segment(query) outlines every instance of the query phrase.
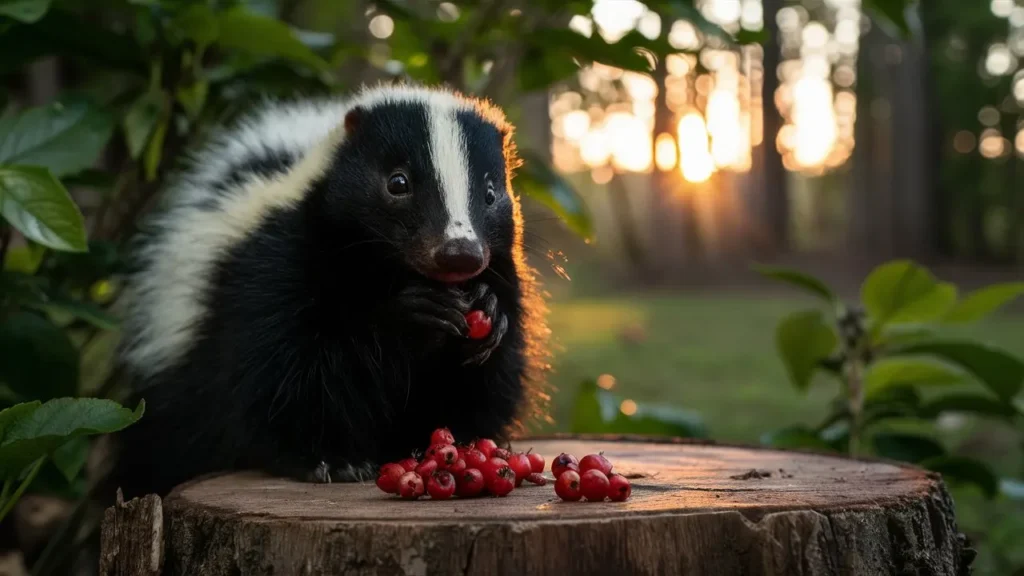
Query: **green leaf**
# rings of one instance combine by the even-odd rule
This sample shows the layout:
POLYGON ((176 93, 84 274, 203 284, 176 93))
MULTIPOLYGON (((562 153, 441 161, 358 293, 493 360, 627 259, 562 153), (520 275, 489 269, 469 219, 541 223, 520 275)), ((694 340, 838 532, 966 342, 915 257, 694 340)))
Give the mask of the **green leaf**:
POLYGON ((999 397, 1008 401, 1019 393, 1024 382, 1024 362, 1004 351, 989 345, 969 341, 953 340, 935 340, 907 345, 891 353, 903 355, 931 355, 963 368, 972 374, 999 397))
POLYGON ((1013 418, 1020 414, 1012 404, 985 396, 967 393, 957 393, 948 395, 931 400, 922 405, 919 410, 920 417, 932 419, 946 412, 964 413, 999 418, 1013 418))
POLYGON ((696 6, 694 0, 647 0, 646 4, 649 8, 689 22, 702 33, 707 36, 720 38, 728 44, 732 44, 734 40, 724 29, 707 19, 696 6))
POLYGON ((804 290, 823 299, 829 303, 833 303, 837 300, 831 289, 822 281, 808 274, 796 270, 778 267, 754 265, 754 270, 763 276, 784 282, 804 290))
POLYGON ((7 16, 24 23, 34 23, 41 19, 47 12, 50 8, 51 0, 0 0, 0 15, 7 16))
POLYGON ((204 47, 216 41, 219 35, 219 23, 216 16, 210 7, 202 3, 194 3, 173 18, 171 26, 181 31, 185 38, 192 40, 200 47, 204 47))
POLYGON ((36 410, 43 404, 37 400, 36 401, 20 403, 0 411, 0 444, 5 436, 6 431, 19 421, 30 416, 36 410))
POLYGON ((15 248, 9 248, 5 256, 2 268, 7 271, 20 272, 27 274, 34 274, 38 268, 46 252, 46 248, 39 244, 31 243, 28 245, 15 248))
POLYGON ((822 312, 815 310, 805 310, 792 313, 779 322, 776 331, 776 348, 785 366, 790 380, 797 390, 806 391, 820 362, 828 357, 836 347, 838 341, 834 331, 824 320, 822 312))
POLYGON ((329 63, 319 56, 303 43, 289 26, 280 21, 250 12, 240 7, 236 7, 221 13, 219 19, 220 38, 219 43, 222 47, 240 50, 254 55, 285 58, 308 66, 316 70, 325 71, 329 69, 329 63))
POLYGON ((82 252, 87 250, 86 235, 83 216, 65 188, 46 168, 35 166, 0 166, 0 215, 27 238, 47 247, 63 251, 82 252))
POLYGON ((802 425, 796 425, 763 434, 760 440, 762 444, 781 449, 806 449, 832 452, 833 448, 814 431, 802 425))
POLYGON ((939 473, 948 481, 973 484, 979 487, 988 499, 994 498, 999 492, 999 480, 988 465, 979 460, 961 456, 945 455, 926 459, 918 463, 924 468, 939 473))
POLYGON ((79 354, 66 333, 45 318, 30 312, 20 311, 9 315, 0 323, 0 381, 6 385, 23 400, 46 400, 56 397, 76 395, 79 377, 79 354))
POLYGON ((113 129, 113 119, 109 114, 85 100, 72 100, 64 104, 58 103, 30 109, 18 115, 0 119, 0 164, 19 165, 32 165, 46 167, 58 178, 81 171, 94 164, 111 136, 113 129))
POLYGON ((65 299, 54 299, 32 307, 51 313, 67 314, 84 321, 102 330, 112 331, 118 329, 119 323, 117 319, 105 311, 88 302, 65 299))
POLYGON ((58 398, 47 402, 26 417, 19 420, 7 429, 0 447, 0 475, 16 474, 41 457, 49 455, 66 443, 77 437, 116 432, 132 424, 143 416, 145 403, 141 401, 134 412, 110 400, 91 398, 58 398))
POLYGON ((651 67, 646 57, 636 49, 640 39, 647 40, 638 33, 629 39, 623 38, 613 44, 606 42, 600 34, 595 33, 589 38, 569 28, 541 28, 525 34, 522 39, 527 45, 543 48, 550 51, 553 46, 558 46, 558 57, 568 60, 576 59, 580 64, 587 65, 596 62, 632 71, 649 72, 651 67))
POLYGON ((181 104, 189 117, 194 120, 200 116, 207 99, 209 87, 208 82, 202 81, 198 81, 188 86, 183 86, 179 88, 176 94, 177 101, 181 104))
POLYGON ((926 269, 908 260, 898 260, 881 265, 871 272, 861 287, 861 299, 867 311, 879 328, 891 323, 920 322, 934 320, 942 316, 956 301, 957 291, 954 285, 940 282, 926 269))
MULTIPOLYGON (((693 411, 666 405, 642 403, 636 403, 636 412, 631 415, 624 414, 621 410, 617 411, 615 419, 611 422, 608 431, 612 433, 653 435, 658 436, 690 438, 707 438, 707 431, 703 420, 699 414, 693 411)), ((604 394, 610 394, 605 391, 600 392, 604 394)))
POLYGON ((967 323, 981 320, 1005 305, 1024 294, 1024 282, 1017 282, 992 285, 970 293, 952 308, 943 318, 944 323, 967 323))
POLYGON ((123 129, 131 158, 136 159, 142 153, 162 116, 168 100, 167 96, 162 90, 150 90, 140 96, 132 105, 125 116, 123 122, 123 129))
POLYGON ((894 460, 912 463, 918 463, 933 458, 944 456, 946 452, 944 447, 933 439, 924 436, 902 433, 887 432, 875 434, 872 439, 875 452, 880 456, 894 460))
POLYGON ((864 376, 864 386, 866 396, 871 397, 890 388, 908 386, 938 386, 958 384, 969 378, 966 373, 954 366, 929 358, 899 357, 888 357, 879 360, 870 365, 864 376))
POLYGON ((606 390, 599 388, 593 380, 587 380, 581 384, 574 403, 571 431, 575 433, 603 433, 638 434, 677 437, 702 438, 707 436, 707 430, 700 415, 694 412, 665 405, 654 405, 634 402, 635 413, 627 415, 621 411, 622 399, 606 390))
POLYGON ((604 430, 604 422, 614 417, 614 407, 602 407, 601 400, 598 394, 599 389, 593 380, 587 380, 580 384, 573 406, 573 416, 570 424, 572 433, 584 433, 604 430))
POLYGON ((168 118, 164 117, 157 126, 151 138, 145 151, 144 162, 144 173, 146 181, 154 181, 157 176, 162 158, 163 147, 168 127, 168 118))
POLYGON ((760 30, 753 31, 755 30, 742 29, 736 34, 735 39, 738 44, 764 44, 769 38, 768 30, 763 28, 760 30))
POLYGON ((521 156, 524 163, 516 177, 514 186, 520 189, 523 193, 551 209, 575 233, 586 239, 593 238, 593 227, 591 217, 584 201, 568 181, 551 168, 541 157, 531 151, 522 151, 521 156))
POLYGON ((864 10, 870 13, 874 18, 882 20, 895 28, 905 37, 910 37, 910 31, 908 23, 906 19, 905 12, 908 4, 908 0, 864 0, 863 5, 864 10))
POLYGON ((86 463, 88 456, 90 443, 88 439, 82 435, 73 439, 55 450, 52 455, 52 462, 68 482, 73 482, 86 463))

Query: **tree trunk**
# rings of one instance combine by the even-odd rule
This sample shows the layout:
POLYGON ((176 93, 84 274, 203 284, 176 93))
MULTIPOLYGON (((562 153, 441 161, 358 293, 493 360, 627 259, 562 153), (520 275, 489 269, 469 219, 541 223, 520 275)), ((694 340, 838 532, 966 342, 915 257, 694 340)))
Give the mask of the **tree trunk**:
POLYGON ((763 142, 754 153, 762 176, 761 219, 763 225, 758 228, 758 235, 764 243, 758 252, 778 253, 789 249, 789 201, 786 172, 777 145, 777 136, 783 125, 783 120, 775 103, 775 93, 779 87, 778 68, 781 58, 780 33, 775 15, 783 6, 782 0, 763 0, 764 23, 769 36, 764 45, 762 97, 763 107, 763 142))
POLYGON ((632 481, 632 497, 625 503, 560 502, 551 487, 525 484, 506 497, 409 502, 380 492, 372 483, 313 485, 245 473, 208 477, 180 485, 163 502, 163 533, 153 528, 151 509, 132 502, 115 506, 105 518, 101 574, 153 574, 150 562, 162 548, 162 575, 375 574, 522 574, 568 576, 576 574, 669 574, 788 575, 889 574, 966 575, 973 556, 957 529, 953 505, 940 476, 913 467, 806 453, 620 437, 562 438, 519 442, 518 449, 532 448, 549 460, 562 451, 580 456, 602 450, 618 471, 632 481), (150 538, 149 545, 127 545, 142 537, 150 538))

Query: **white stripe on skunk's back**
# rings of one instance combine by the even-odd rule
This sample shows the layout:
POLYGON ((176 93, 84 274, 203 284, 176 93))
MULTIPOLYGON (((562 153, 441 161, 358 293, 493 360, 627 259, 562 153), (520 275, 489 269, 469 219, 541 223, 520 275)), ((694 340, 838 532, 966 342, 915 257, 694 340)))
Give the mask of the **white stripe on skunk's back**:
MULTIPOLYGON (((441 152, 437 168, 445 186, 446 204, 453 221, 466 216, 469 186, 464 145, 453 115, 459 110, 473 110, 476 104, 444 90, 410 86, 383 85, 363 90, 349 99, 334 99, 285 104, 266 103, 239 126, 219 132, 207 145, 187 157, 189 167, 171 179, 159 211, 145 223, 137 258, 139 272, 129 280, 124 296, 125 314, 120 355, 127 367, 144 377, 159 373, 183 358, 192 345, 202 318, 208 313, 203 302, 210 289, 217 260, 256 230, 271 210, 296 204, 309 189, 308 185, 328 168, 334 149, 344 139, 343 122, 346 111, 357 105, 372 109, 375 105, 391 102, 415 102, 425 105, 433 117, 444 120, 446 134, 433 135, 434 154, 441 152), (226 190, 222 187, 231 170, 251 159, 265 158, 269 154, 283 154, 295 160, 288 172, 264 178, 254 175, 226 190)), ((451 234, 470 235, 473 230, 452 224, 451 234)))
POLYGON ((269 103, 237 127, 215 134, 210 143, 187 157, 189 167, 170 181, 160 210, 146 225, 137 258, 141 270, 130 280, 125 295, 125 316, 121 354, 123 361, 135 372, 149 376, 167 368, 189 349, 201 318, 206 312, 201 298, 208 291, 216 261, 254 230, 271 210, 298 202, 310 182, 326 169, 334 146, 343 136, 341 129, 345 109, 343 101, 326 101, 279 105, 269 103), (268 178, 253 176, 227 190, 217 189, 232 169, 249 159, 265 157, 269 153, 298 158, 288 172, 268 178))

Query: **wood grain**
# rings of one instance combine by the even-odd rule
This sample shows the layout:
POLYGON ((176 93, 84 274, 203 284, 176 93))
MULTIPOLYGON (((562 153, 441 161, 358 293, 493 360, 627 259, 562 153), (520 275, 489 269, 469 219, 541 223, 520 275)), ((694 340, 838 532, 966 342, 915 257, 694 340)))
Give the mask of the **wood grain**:
POLYGON ((551 483, 543 487, 524 485, 505 498, 408 502, 380 492, 373 484, 303 484, 253 473, 240 473, 199 479, 178 487, 163 503, 166 527, 164 574, 355 574, 359 575, 496 574, 723 574, 805 575, 876 574, 956 575, 969 573, 970 553, 957 529, 952 503, 938 475, 896 464, 743 447, 580 438, 520 441, 515 449, 533 448, 549 462, 562 451, 581 456, 602 450, 619 472, 632 477, 632 499, 623 503, 566 503, 556 499, 551 483))

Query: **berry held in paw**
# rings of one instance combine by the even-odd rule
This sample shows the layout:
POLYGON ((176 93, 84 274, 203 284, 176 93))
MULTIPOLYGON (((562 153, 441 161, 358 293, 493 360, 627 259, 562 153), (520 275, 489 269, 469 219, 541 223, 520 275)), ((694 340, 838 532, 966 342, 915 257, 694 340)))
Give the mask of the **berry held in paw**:
POLYGON ((490 334, 492 326, 492 321, 483 311, 479 310, 470 311, 466 316, 466 320, 469 327, 468 338, 477 340, 485 338, 490 334))

